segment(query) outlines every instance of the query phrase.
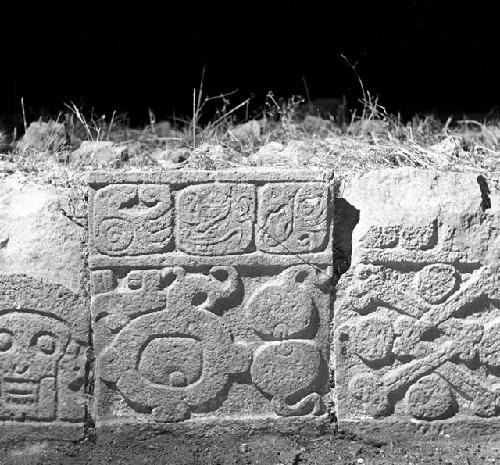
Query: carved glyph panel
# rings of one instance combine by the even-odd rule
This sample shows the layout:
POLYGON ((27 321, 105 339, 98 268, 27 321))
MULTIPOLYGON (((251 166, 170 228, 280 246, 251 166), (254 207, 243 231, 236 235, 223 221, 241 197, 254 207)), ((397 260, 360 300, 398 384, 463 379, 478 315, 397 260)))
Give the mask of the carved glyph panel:
POLYGON ((336 386, 339 420, 408 418, 427 421, 467 418, 493 418, 500 415, 500 277, 498 264, 481 262, 453 245, 456 228, 437 220, 427 225, 372 227, 363 238, 361 260, 349 273, 350 284, 336 310, 335 348, 336 386))
POLYGON ((266 186, 260 191, 257 238, 258 248, 264 252, 287 254, 311 252, 323 249, 328 239, 328 189, 324 183, 281 183, 266 186))
POLYGON ((172 230, 171 228, 172 210, 170 190, 168 186, 164 185, 145 184, 143 185, 113 185, 107 186, 97 192, 93 203, 94 207, 93 228, 91 232, 96 250, 102 254, 112 256, 137 255, 167 251, 171 241, 172 230))
POLYGON ((91 220, 96 235, 101 218, 120 217, 123 209, 136 241, 118 251, 106 254, 94 236, 90 259, 91 267, 93 336, 96 356, 96 395, 95 414, 98 424, 111 421, 128 421, 167 423, 203 417, 219 418, 251 414, 261 418, 325 415, 329 386, 329 337, 331 289, 333 265, 329 249, 332 217, 330 176, 324 173, 285 174, 278 172, 259 174, 244 172, 223 173, 193 172, 174 178, 167 173, 156 185, 157 192, 164 192, 152 203, 140 208, 142 183, 154 190, 148 178, 125 178, 122 184, 94 183, 91 220), (162 228, 153 228, 164 248, 159 250, 149 244, 144 224, 145 212, 162 203, 169 208, 162 216, 162 228), (102 192, 124 189, 134 193, 133 201, 116 203, 120 215, 108 214, 107 197, 102 192), (287 245, 281 250, 273 245, 260 232, 268 227, 287 245), (286 236, 280 231, 279 221, 285 222, 286 236))
POLYGON ((216 183, 190 186, 180 191, 177 198, 177 226, 176 237, 179 250, 190 254, 209 255, 222 255, 243 253, 249 247, 253 240, 253 227, 255 212, 255 188, 252 184, 216 183))
POLYGON ((326 263, 331 260, 332 216, 332 175, 321 171, 301 172, 277 172, 262 173, 232 172, 217 177, 209 172, 195 172, 176 178, 168 172, 154 184, 145 174, 144 179, 119 174, 107 184, 91 180, 90 203, 90 267, 103 269, 115 266, 156 266, 201 264, 206 266, 233 264, 249 265, 262 264, 290 266, 308 261, 326 263))

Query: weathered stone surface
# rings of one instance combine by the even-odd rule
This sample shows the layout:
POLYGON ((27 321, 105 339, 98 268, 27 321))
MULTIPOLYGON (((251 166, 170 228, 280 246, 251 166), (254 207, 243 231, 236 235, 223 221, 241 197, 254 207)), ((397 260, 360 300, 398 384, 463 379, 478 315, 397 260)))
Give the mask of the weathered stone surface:
POLYGON ((328 227, 327 223, 328 203, 328 187, 323 183, 280 183, 282 184, 265 186, 262 190, 259 204, 257 240, 258 248, 263 251, 273 253, 289 254, 311 252, 323 249, 328 240, 328 227))
POLYGON ((37 184, 18 173, 4 178, 0 182, 0 273, 7 275, 23 273, 53 283, 62 285, 75 292, 82 292, 84 285, 86 247, 83 242, 85 233, 82 227, 69 219, 61 208, 65 196, 50 186, 37 184))
POLYGON ((75 439, 83 437, 86 400, 84 389, 88 383, 87 356, 89 316, 84 299, 61 285, 48 283, 40 279, 14 274, 0 276, 0 437, 6 431, 10 432, 18 430, 26 437, 75 439))
POLYGON ((333 279, 332 236, 332 173, 261 171, 252 172, 238 171, 219 172, 201 171, 165 172, 161 174, 94 174, 90 181, 92 190, 90 210, 92 287, 92 312, 96 361, 96 389, 95 418, 99 427, 117 422, 167 423, 199 418, 226 419, 248 415, 262 419, 295 416, 325 416, 329 390, 329 340, 331 285, 333 279), (285 248, 272 244, 259 231, 268 229, 285 248), (101 224, 115 221, 112 233, 101 224))
POLYGON ((43 122, 39 121, 31 123, 19 144, 19 150, 23 151, 30 150, 41 152, 55 151, 61 148, 66 142, 66 133, 64 124, 52 120, 48 122, 43 122))
POLYGON ((110 166, 117 167, 128 158, 127 145, 117 145, 111 141, 83 141, 80 145, 80 147, 71 153, 69 157, 69 161, 74 164, 82 165, 91 165, 97 168, 110 166))
POLYGON ((344 190, 343 216, 337 221, 354 224, 359 214, 359 222, 352 233, 352 243, 339 237, 339 243, 347 252, 352 247, 352 266, 339 282, 335 307, 334 342, 336 408, 340 426, 362 427, 362 423, 385 424, 386 430, 394 423, 440 423, 442 429, 461 422, 472 425, 479 421, 491 426, 498 425, 500 413, 500 272, 498 260, 499 222, 498 194, 484 178, 464 173, 442 173, 409 169, 399 169, 369 173, 351 182, 344 190))
POLYGON ((139 255, 167 250, 171 241, 171 211, 172 203, 169 187, 150 184, 143 185, 111 185, 96 192, 95 207, 93 221, 93 244, 100 253, 111 256, 139 255))
POLYGON ((177 195, 177 226, 176 239, 179 250, 187 253, 199 255, 219 255, 236 254, 244 252, 252 242, 255 211, 255 187, 250 184, 236 183, 213 184, 214 183, 186 187, 177 195))
POLYGON ((251 172, 237 171, 172 171, 145 173, 128 173, 113 175, 96 172, 91 178, 90 244, 90 268, 103 268, 114 266, 239 265, 257 266, 261 264, 283 266, 299 265, 305 262, 331 264, 332 206, 329 194, 330 173, 321 171, 273 171, 256 169, 251 172))

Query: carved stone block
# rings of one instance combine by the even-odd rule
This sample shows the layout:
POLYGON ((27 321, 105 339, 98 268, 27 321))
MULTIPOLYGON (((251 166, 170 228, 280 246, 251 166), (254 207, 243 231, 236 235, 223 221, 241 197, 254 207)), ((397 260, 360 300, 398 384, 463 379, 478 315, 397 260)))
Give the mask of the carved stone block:
POLYGON ((45 438, 76 439, 83 436, 86 401, 85 388, 88 382, 87 356, 89 317, 84 300, 61 285, 52 284, 22 275, 2 275, 0 279, 0 434, 3 429, 9 432, 21 429, 45 438))
MULTIPOLYGON (((499 212, 482 212, 479 186, 477 189, 477 204, 464 209, 464 204, 444 211, 439 207, 425 211, 427 196, 433 194, 422 188, 419 199, 420 205, 413 208, 411 220, 404 222, 405 211, 394 213, 401 216, 401 222, 389 221, 383 212, 384 205, 372 208, 363 222, 367 226, 356 247, 356 259, 348 273, 342 277, 335 312, 335 334, 334 338, 336 399, 339 423, 355 425, 366 423, 388 425, 400 422, 425 427, 448 428, 460 423, 467 425, 483 422, 487 425, 498 423, 500 416, 500 273, 497 256, 492 253, 497 249, 499 212), (417 208, 421 208, 421 217, 416 219, 417 208)), ((435 184, 451 182, 446 179, 434 179, 435 184)), ((463 193, 465 182, 458 189, 463 193)))
MULTIPOLYGON (((154 179, 146 175, 107 175, 97 172, 91 180, 93 190, 90 223, 94 224, 90 262, 93 282, 92 311, 96 360, 96 391, 95 414, 97 426, 117 422, 169 423, 201 418, 220 421, 245 415, 266 419, 292 416, 325 417, 329 391, 329 331, 331 316, 331 286, 334 279, 331 245, 332 223, 331 174, 323 172, 201 172, 163 173, 154 179), (155 186, 156 192, 168 192, 172 202, 170 211, 175 227, 165 220, 163 229, 154 230, 158 237, 169 237, 168 247, 161 250, 149 245, 144 233, 139 248, 132 242, 119 253, 100 246, 100 230, 96 225, 116 216, 116 201, 110 215, 106 192, 139 192, 142 185, 155 186), (279 249, 257 231, 270 228, 287 247, 279 249)), ((133 220, 121 227, 136 238, 144 223, 133 220)), ((126 214, 134 219, 138 213, 132 208, 126 214)), ((125 232, 115 237, 130 236, 125 232)))

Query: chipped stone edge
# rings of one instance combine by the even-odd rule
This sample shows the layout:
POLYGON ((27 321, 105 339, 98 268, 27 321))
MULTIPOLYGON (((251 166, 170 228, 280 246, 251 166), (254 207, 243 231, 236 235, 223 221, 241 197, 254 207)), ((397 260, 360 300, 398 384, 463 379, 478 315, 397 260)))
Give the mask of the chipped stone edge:
POLYGON ((169 170, 149 172, 133 172, 91 171, 88 175, 88 184, 93 188, 98 188, 110 184, 140 184, 144 183, 180 185, 217 182, 248 182, 252 183, 285 182, 329 182, 334 180, 334 170, 302 169, 288 170, 284 169, 252 167, 239 169, 223 170, 169 170))
POLYGON ((227 266, 257 267, 262 266, 276 266, 285 267, 301 265, 307 263, 312 265, 325 266, 331 266, 335 258, 332 251, 306 254, 274 255, 261 252, 255 252, 243 255, 223 255, 214 257, 210 256, 190 255, 180 252, 174 252, 162 254, 155 254, 129 257, 110 257, 96 254, 89 258, 89 266, 91 270, 101 269, 111 267, 156 267, 160 268, 172 266, 216 266, 220 265, 227 266))

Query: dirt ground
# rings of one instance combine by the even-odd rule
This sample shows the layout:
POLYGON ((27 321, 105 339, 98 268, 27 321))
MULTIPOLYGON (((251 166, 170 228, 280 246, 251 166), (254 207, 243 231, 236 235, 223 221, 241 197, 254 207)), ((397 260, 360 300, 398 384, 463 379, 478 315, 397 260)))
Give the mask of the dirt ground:
POLYGON ((442 439, 393 441, 389 438, 385 441, 375 441, 338 433, 318 436, 296 436, 262 432, 248 435, 206 434, 202 436, 190 435, 144 435, 136 437, 113 435, 94 441, 89 439, 78 443, 50 442, 26 443, 21 441, 3 445, 0 449, 0 465, 67 464, 78 465, 127 464, 184 465, 192 464, 219 465, 260 464, 264 465, 347 464, 399 464, 451 464, 455 465, 492 464, 500 463, 500 437, 477 440, 458 440, 442 439))

